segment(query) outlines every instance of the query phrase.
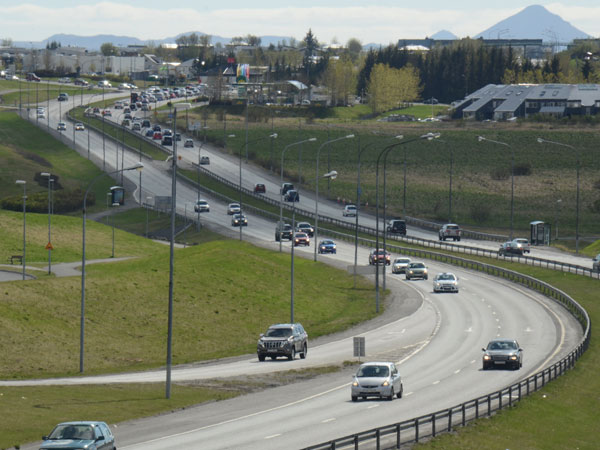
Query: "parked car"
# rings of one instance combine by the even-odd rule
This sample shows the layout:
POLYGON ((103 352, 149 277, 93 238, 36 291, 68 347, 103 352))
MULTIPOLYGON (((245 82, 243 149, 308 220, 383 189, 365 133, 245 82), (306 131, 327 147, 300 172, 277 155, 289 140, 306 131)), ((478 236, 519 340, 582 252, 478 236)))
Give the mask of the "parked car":
POLYGON ((292 238, 293 233, 293 229, 291 225, 286 223, 281 224, 281 223, 276 227, 275 236, 275 241, 279 241, 283 239, 291 240, 292 238))
POLYGON ((598 254, 592 261, 592 270, 595 272, 600 272, 600 254, 598 254))
POLYGON ((500 245, 500 247, 498 251, 499 256, 523 255, 523 251, 522 247, 518 246, 511 241, 509 241, 500 245))
POLYGON ((245 215, 240 212, 240 213, 233 214, 231 221, 231 225, 234 226, 246 226, 248 225, 248 221, 245 215))
POLYGON ((530 244, 528 240, 524 238, 514 238, 512 242, 514 247, 519 247, 522 249, 522 253, 530 253, 530 244))
POLYGON ((291 190, 295 189, 293 184, 291 183, 283 183, 280 191, 281 195, 285 195, 289 190, 291 190))
POLYGON ((390 265, 391 263, 391 254, 388 252, 381 249, 378 250, 374 249, 369 253, 369 265, 381 264, 390 265))
POLYGON ((461 241, 461 231, 460 227, 456 224, 444 224, 439 231, 439 240, 453 239, 455 241, 461 241))
POLYGON ((392 266, 392 273, 395 274, 405 273, 406 268, 410 264, 411 260, 410 258, 406 257, 398 257, 393 261, 392 266))
POLYGON ((388 233, 398 234, 406 236, 406 223, 404 220, 398 219, 393 219, 388 222, 386 229, 388 233))
POLYGON ((108 426, 105 422, 93 421, 74 421, 60 423, 56 425, 49 435, 41 437, 43 441, 39 450, 72 449, 109 450, 116 450, 115 439, 113 434, 108 426))
POLYGON ((60 131, 66 131, 66 123, 64 122, 59 122, 57 126, 57 130, 60 131))
POLYGON ((200 212, 209 212, 210 208, 209 204, 206 200, 202 200, 202 199, 197 201, 194 207, 194 211, 199 213, 200 212))
POLYGON ((320 254, 329 253, 336 254, 337 251, 335 242, 331 240, 323 240, 319 242, 318 249, 318 253, 320 254))
POLYGON ((357 210, 356 205, 352 204, 348 204, 347 206, 346 204, 342 212, 342 213, 344 217, 355 217, 357 213, 357 210))
POLYGON ((85 127, 83 123, 76 123, 75 126, 75 130, 78 131, 84 131, 85 129, 85 127))
POLYGON ((354 376, 351 386, 351 399, 354 403, 360 396, 364 401, 369 397, 385 398, 391 401, 394 397, 401 398, 403 394, 403 386, 401 377, 396 366, 393 362, 370 362, 361 364, 357 372, 354 376))
POLYGON ((200 159, 200 165, 209 165, 210 163, 210 158, 207 156, 202 156, 200 159))
POLYGON ((194 140, 189 138, 185 140, 184 145, 185 148, 193 148, 194 146, 194 140))
POLYGON ((308 335, 300 323, 293 324, 279 324, 271 325, 264 334, 261 334, 257 344, 257 353, 259 361, 264 361, 267 356, 274 360, 279 356, 285 356, 290 360, 294 360, 297 353, 299 353, 301 359, 306 358, 308 349, 308 335))
POLYGON ((438 292, 450 292, 459 293, 458 278, 454 273, 446 272, 448 273, 440 273, 435 276, 433 282, 433 291, 437 293, 438 292))
POLYGON ((296 232, 294 236, 294 246, 298 246, 302 245, 305 246, 309 246, 310 244, 310 239, 307 233, 301 232, 296 232))
POLYGON ((241 207, 239 203, 230 203, 228 206, 227 213, 228 215, 232 215, 236 214, 241 213, 241 207))
POLYGON ((296 231, 307 233, 309 237, 313 237, 314 235, 314 228, 310 223, 306 222, 298 222, 296 226, 296 231))
POLYGON ((300 197, 298 191, 291 189, 292 190, 288 190, 284 196, 284 201, 289 202, 299 202, 300 197))
POLYGON ((486 348, 482 348, 483 353, 482 362, 483 371, 493 367, 510 367, 514 370, 517 370, 522 367, 523 361, 523 351, 516 340, 512 339, 494 339, 489 342, 486 348))
POLYGON ((254 187, 254 193, 266 193, 266 188, 265 184, 261 183, 256 183, 254 187))
POLYGON ((427 281, 428 277, 428 270, 425 264, 421 262, 410 262, 405 271, 405 276, 406 280, 410 280, 414 278, 421 278, 427 281))

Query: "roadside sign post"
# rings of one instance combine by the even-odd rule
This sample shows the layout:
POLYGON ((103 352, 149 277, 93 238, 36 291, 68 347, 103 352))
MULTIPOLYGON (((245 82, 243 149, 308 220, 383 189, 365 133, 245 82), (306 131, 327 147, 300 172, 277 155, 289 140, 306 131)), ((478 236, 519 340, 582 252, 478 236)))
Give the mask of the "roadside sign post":
POLYGON ((365 355, 365 338, 364 336, 362 337, 354 337, 353 340, 353 355, 354 357, 358 357, 360 363, 360 357, 364 357, 365 355))

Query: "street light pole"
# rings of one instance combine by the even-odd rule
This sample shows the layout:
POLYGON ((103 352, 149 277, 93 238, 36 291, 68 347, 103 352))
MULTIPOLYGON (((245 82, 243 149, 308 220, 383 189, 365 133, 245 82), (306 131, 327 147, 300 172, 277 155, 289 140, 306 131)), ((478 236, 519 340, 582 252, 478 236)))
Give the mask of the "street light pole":
MULTIPOLYGON (((169 284, 168 311, 168 325, 167 348, 167 362, 166 385, 166 398, 170 400, 171 388, 172 345, 173 323, 173 283, 174 261, 175 218, 176 206, 176 187, 177 157, 177 142, 176 138, 173 142, 172 167, 171 174, 172 179, 171 192, 171 219, 170 242, 169 284)), ((176 130, 177 109, 187 109, 191 108, 191 103, 176 103, 174 106, 174 129, 176 130)))
MULTIPOLYGON (((85 280, 86 242, 86 206, 87 196, 91 188, 97 180, 103 176, 116 174, 120 171, 117 170, 112 172, 106 173, 104 172, 96 176, 90 183, 84 195, 83 204, 82 246, 81 285, 81 306, 80 329, 80 372, 83 373, 84 369, 84 339, 85 317, 85 280)), ((121 170, 129 171, 130 170, 142 170, 143 166, 142 162, 139 162, 132 166, 121 170)))
POLYGON ((16 180, 15 184, 19 184, 23 185, 23 198, 22 196, 23 204, 23 245, 22 266, 22 279, 25 280, 26 255, 26 198, 27 200, 26 191, 26 180, 16 180))
MULTIPOLYGON (((318 148, 316 162, 315 192, 315 219, 314 242, 315 242, 314 249, 314 260, 316 263, 317 259, 318 225, 318 209, 319 187, 319 161, 320 153, 323 148, 329 144, 345 139, 350 139, 354 138, 354 134, 350 134, 345 136, 329 140, 325 142, 318 148)), ((337 177, 337 172, 333 171, 334 172, 329 171, 324 177, 329 179, 337 177)))
POLYGON ((513 147, 507 143, 486 138, 482 136, 478 136, 479 142, 486 141, 500 145, 510 148, 511 152, 511 203, 510 210, 511 208, 510 217, 510 231, 509 240, 513 241, 514 227, 514 162, 515 156, 513 147))
POLYGON ((51 275, 51 249, 52 251, 51 242, 51 188, 51 184, 53 180, 50 173, 42 172, 40 175, 48 178, 48 274, 51 275))
POLYGON ((149 225, 149 219, 148 215, 149 205, 149 200, 153 199, 151 198, 153 197, 147 196, 146 199, 146 220, 145 237, 148 238, 149 231, 148 233, 149 225))
MULTIPOLYGON (((580 153, 578 149, 571 145, 545 139, 541 138, 537 138, 537 143, 544 143, 551 144, 568 148, 576 152, 576 157, 576 254, 579 254, 579 225, 580 203, 580 153)), ((556 231, 558 237, 558 227, 556 231)), ((559 199, 558 202, 562 202, 559 199)))
MULTIPOLYGON (((317 140, 316 138, 309 138, 289 144, 282 150, 281 157, 280 182, 280 207, 279 220, 278 227, 281 227, 283 224, 282 209, 283 211, 283 194, 281 188, 283 184, 283 170, 284 156, 286 151, 293 146, 300 145, 307 142, 313 142, 317 140)), ((282 242, 280 236, 279 243, 279 251, 282 252, 282 242)), ((292 229, 292 240, 294 231, 292 229)))

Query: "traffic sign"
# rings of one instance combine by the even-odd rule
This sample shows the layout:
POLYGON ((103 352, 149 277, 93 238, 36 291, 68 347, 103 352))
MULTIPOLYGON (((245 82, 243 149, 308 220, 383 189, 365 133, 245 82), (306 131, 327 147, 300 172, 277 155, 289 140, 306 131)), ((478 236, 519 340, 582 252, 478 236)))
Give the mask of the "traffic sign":
POLYGON ((45 247, 46 250, 53 250, 53 246, 52 246, 51 242, 48 242, 46 246, 45 247))

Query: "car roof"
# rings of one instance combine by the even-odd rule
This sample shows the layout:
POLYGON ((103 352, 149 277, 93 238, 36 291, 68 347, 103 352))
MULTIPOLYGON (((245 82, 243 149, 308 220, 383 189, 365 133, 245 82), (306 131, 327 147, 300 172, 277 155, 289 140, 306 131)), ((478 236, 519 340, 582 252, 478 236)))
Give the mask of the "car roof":
POLYGON ((375 361, 371 362, 368 362, 362 363, 360 367, 375 365, 386 365, 388 366, 395 365, 395 363, 387 361, 375 361))

